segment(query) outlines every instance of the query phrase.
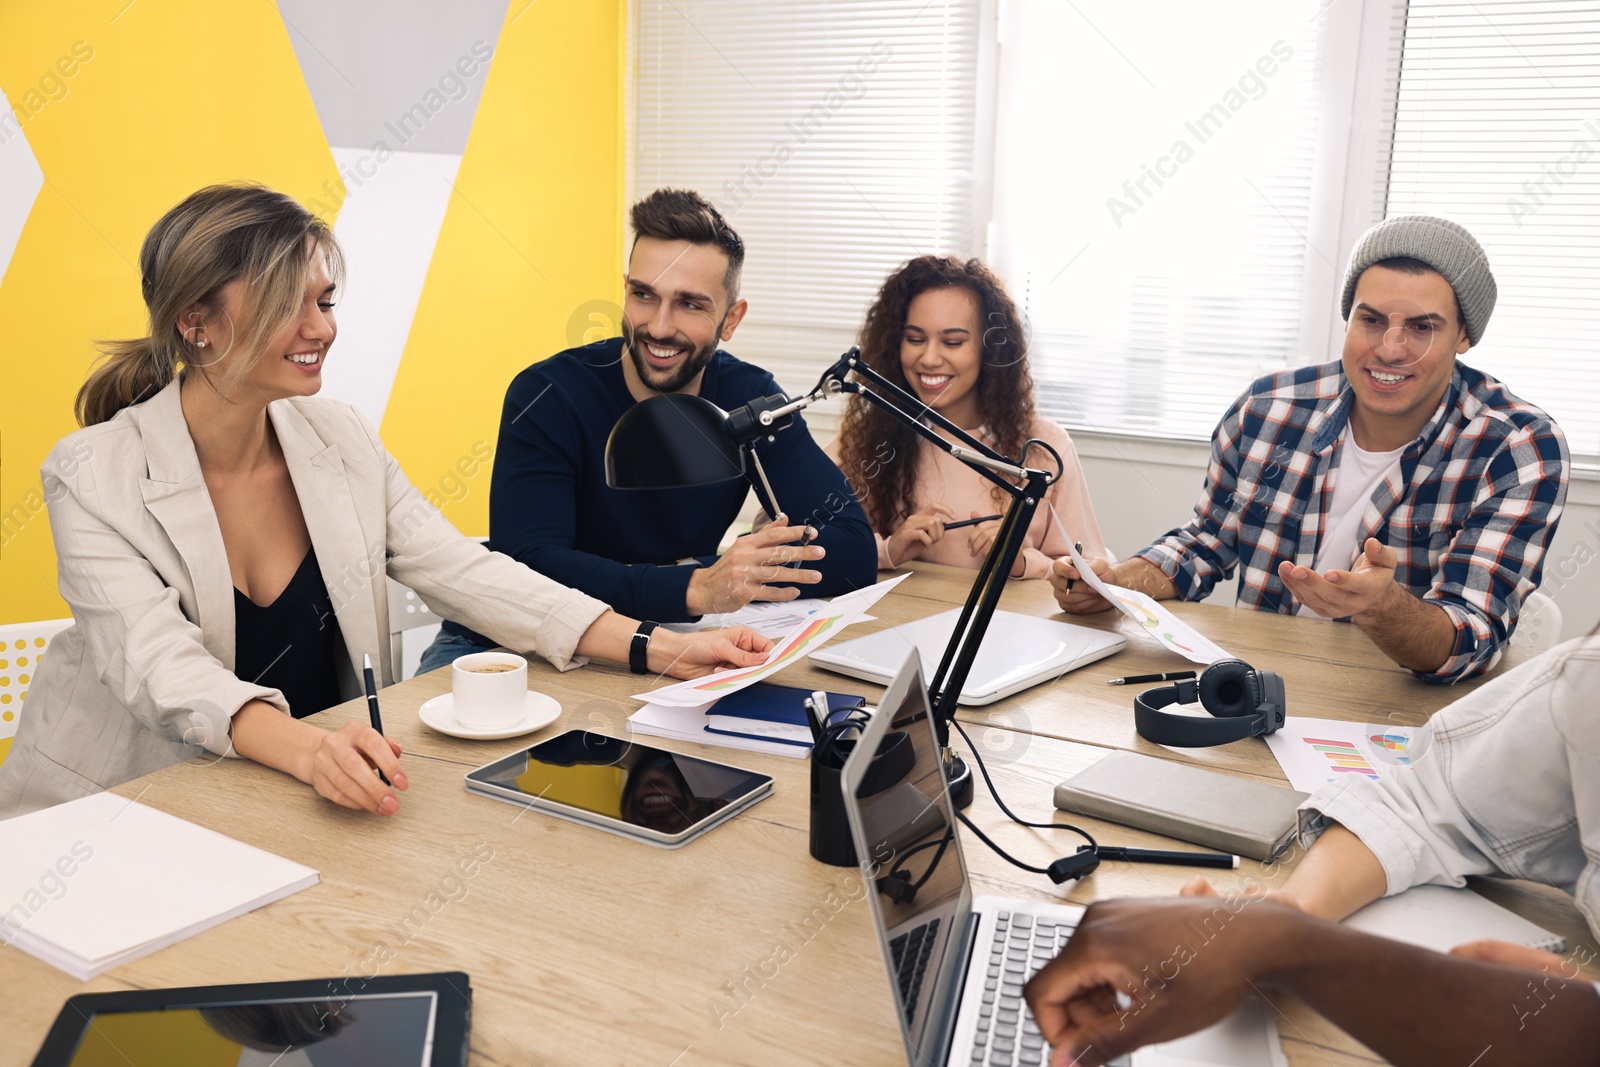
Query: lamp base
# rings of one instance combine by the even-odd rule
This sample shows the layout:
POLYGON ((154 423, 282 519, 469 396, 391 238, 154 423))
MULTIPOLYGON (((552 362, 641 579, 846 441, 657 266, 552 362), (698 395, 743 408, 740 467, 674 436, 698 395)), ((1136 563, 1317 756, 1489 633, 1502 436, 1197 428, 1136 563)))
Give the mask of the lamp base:
POLYGON ((948 755, 945 769, 949 787, 949 794, 952 802, 958 810, 963 810, 971 805, 974 795, 975 783, 972 769, 960 756, 948 755))

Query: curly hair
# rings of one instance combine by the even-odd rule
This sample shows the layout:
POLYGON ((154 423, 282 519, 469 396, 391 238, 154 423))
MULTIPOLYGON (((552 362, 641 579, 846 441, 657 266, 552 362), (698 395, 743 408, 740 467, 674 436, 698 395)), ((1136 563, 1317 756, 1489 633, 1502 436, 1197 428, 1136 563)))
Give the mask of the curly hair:
MULTIPOLYGON (((996 275, 976 258, 963 261, 947 256, 923 256, 907 261, 886 278, 866 316, 859 338, 863 358, 873 369, 909 392, 915 393, 903 373, 900 342, 912 300, 926 291, 958 287, 972 294, 977 304, 981 335, 981 365, 976 387, 979 409, 994 438, 992 445, 1003 455, 1016 458, 1031 433, 1035 415, 1033 382, 1027 360, 1027 336, 1016 308, 996 275)), ((851 396, 840 430, 840 459, 845 475, 867 512, 874 529, 886 536, 917 509, 913 494, 921 459, 920 437, 859 396, 851 396)), ((1007 497, 997 486, 992 490, 998 509, 1003 510, 1007 497)))

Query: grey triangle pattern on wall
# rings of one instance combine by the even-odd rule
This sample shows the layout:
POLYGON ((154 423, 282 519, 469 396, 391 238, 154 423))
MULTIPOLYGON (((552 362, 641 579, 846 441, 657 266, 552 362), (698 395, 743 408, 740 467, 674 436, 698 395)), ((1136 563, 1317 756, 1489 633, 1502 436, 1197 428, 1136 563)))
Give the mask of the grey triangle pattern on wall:
POLYGON ((312 0, 279 0, 278 6, 330 147, 371 150, 381 142, 388 152, 410 151, 462 155, 507 9, 504 0, 455 0, 447 6, 428 0, 362 0, 346 4, 317 3, 312 0))

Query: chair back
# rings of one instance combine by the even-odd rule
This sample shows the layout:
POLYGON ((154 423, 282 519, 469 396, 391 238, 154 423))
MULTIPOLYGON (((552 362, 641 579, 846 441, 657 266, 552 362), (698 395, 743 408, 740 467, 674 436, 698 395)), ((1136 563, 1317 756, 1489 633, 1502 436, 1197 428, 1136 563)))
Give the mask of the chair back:
POLYGON ((1514 638, 1517 642, 1542 651, 1553 647, 1562 641, 1563 616, 1561 610, 1552 597, 1542 592, 1534 591, 1524 599, 1514 638))
POLYGON ((0 762, 4 761, 16 732, 28 689, 51 639, 72 624, 72 618, 26 623, 0 625, 0 762))
POLYGON ((387 587, 389 602, 389 621, 391 652, 391 664, 395 682, 403 680, 404 648, 403 634, 409 630, 442 623, 443 618, 435 614, 412 589, 391 578, 387 578, 387 587))

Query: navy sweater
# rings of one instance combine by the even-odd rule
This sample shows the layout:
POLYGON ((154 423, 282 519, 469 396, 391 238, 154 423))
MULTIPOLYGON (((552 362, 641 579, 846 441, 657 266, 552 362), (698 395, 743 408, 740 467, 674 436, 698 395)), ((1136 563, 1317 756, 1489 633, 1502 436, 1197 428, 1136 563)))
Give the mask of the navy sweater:
MULTIPOLYGON (((694 488, 616 491, 605 484, 604 447, 614 423, 634 403, 622 371, 621 337, 560 353, 521 372, 507 390, 491 484, 489 546, 630 616, 664 622, 688 620, 687 587, 695 567, 674 563, 692 556, 705 566, 715 561, 718 543, 743 506, 751 486, 747 479, 694 488)), ((755 448, 790 523, 815 526, 827 556, 811 566, 823 573, 821 583, 801 587, 803 596, 833 596, 876 581, 877 552, 870 524, 839 469, 817 445, 797 413, 793 425, 755 448)), ((725 410, 780 391, 772 375, 719 349, 705 369, 699 394, 725 410)), ((478 637, 464 627, 447 622, 450 632, 478 637)))

